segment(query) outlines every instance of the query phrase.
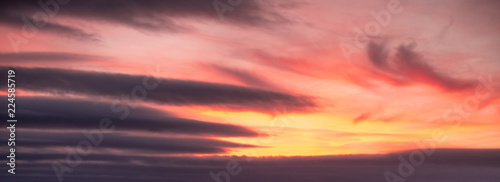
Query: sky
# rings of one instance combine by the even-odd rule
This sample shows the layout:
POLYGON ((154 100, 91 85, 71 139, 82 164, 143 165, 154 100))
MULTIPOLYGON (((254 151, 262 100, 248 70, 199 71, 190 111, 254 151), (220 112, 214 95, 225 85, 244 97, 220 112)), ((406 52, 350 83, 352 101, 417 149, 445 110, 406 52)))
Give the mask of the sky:
MULTIPOLYGON (((425 154, 431 159, 413 175, 399 175, 414 181, 455 181, 460 179, 498 181, 500 138, 500 52, 500 2, 492 0, 422 0, 357 0, 351 1, 329 0, 305 1, 216 0, 120 1, 74 0, 24 1, 0 2, 0 72, 6 73, 10 68, 16 71, 16 98, 18 123, 17 134, 18 171, 26 171, 13 177, 6 173, 0 175, 7 180, 79 181, 84 178, 107 181, 136 181, 137 176, 152 181, 217 181, 209 173, 225 169, 226 162, 239 161, 242 170, 230 180, 237 181, 347 181, 386 180, 386 169, 397 173, 398 155, 407 156, 424 145, 436 150, 436 154, 425 154), (77 162, 68 163, 67 156, 79 148, 81 140, 93 145, 77 162), (455 177, 452 171, 464 171, 455 177)), ((7 85, 4 80, 0 94, 7 96, 7 85)), ((4 139, 9 137, 5 129, 1 134, 4 139)))

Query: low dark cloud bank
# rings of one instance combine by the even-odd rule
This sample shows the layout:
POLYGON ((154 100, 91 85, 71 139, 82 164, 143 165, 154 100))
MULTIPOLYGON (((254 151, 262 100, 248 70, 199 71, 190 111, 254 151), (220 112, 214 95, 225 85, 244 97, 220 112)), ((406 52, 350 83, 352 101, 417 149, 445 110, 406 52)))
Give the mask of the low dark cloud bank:
MULTIPOLYGON (((388 171, 396 171, 399 164, 398 155, 408 156, 408 152, 383 155, 356 155, 334 156, 301 157, 267 158, 257 158, 249 161, 244 157, 173 157, 122 155, 122 156, 103 154, 88 156, 80 166, 73 172, 64 176, 64 181, 95 181, 99 182, 130 181, 215 181, 208 175, 211 170, 215 173, 225 170, 226 164, 234 159, 242 169, 241 173, 231 177, 230 181, 245 182, 275 182, 279 181, 294 182, 313 181, 317 182, 336 181, 367 182, 385 182, 384 173, 388 171), (98 160, 102 163, 94 163, 98 160)), ((485 149, 478 150, 464 149, 438 149, 434 154, 426 158, 424 164, 415 168, 414 173, 405 181, 418 182, 479 181, 484 182, 497 182, 500 177, 500 150, 496 149, 489 150, 485 149)), ((51 167, 50 162, 62 159, 66 156, 59 154, 35 154, 19 153, 19 160, 31 162, 19 165, 19 173, 15 176, 1 173, 2 179, 22 181, 53 181, 57 180, 51 167)))

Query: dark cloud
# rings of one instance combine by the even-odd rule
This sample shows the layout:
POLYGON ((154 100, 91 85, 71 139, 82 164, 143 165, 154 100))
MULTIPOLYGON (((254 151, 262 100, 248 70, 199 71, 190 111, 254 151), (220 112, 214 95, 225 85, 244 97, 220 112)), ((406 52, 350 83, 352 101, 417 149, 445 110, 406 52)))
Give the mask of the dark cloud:
MULTIPOLYGON (((91 0, 89 1, 72 1, 63 7, 60 12, 76 17, 106 21, 112 23, 118 23, 136 28, 140 28, 154 30, 168 29, 173 30, 178 29, 179 25, 174 22, 173 18, 178 18, 201 17, 210 18, 218 21, 219 18, 213 5, 213 1, 195 0, 174 0, 168 1, 154 0, 148 1, 128 0, 122 1, 118 0, 106 1, 91 0)), ((243 2, 232 10, 225 13, 225 19, 231 22, 245 25, 255 25, 263 23, 280 23, 275 20, 284 20, 284 18, 276 13, 269 12, 263 2, 249 0, 243 2)))
MULTIPOLYGON (((110 150, 144 155, 153 154, 218 154, 227 152, 226 148, 241 148, 258 147, 253 145, 240 144, 213 139, 186 137, 181 138, 177 137, 145 136, 132 135, 116 132, 104 133, 100 145, 94 144, 93 152, 100 151, 110 151, 110 150)), ((30 131, 19 130, 16 139, 16 147, 23 148, 19 150, 25 150, 28 148, 34 148, 41 153, 57 150, 57 146, 61 150, 68 146, 77 146, 82 141, 91 141, 84 133, 93 132, 91 131, 71 132, 30 131)), ((98 138, 94 134, 93 137, 98 138)))
MULTIPOLYGON (((65 181, 121 181, 134 181, 147 179, 149 181, 214 181, 208 173, 213 172, 225 171, 227 163, 232 160, 238 162, 238 166, 242 168, 242 172, 234 176, 230 175, 230 181, 247 182, 261 181, 266 182, 284 181, 291 182, 314 181, 342 181, 363 182, 370 181, 379 182, 386 181, 384 174, 387 170, 398 174, 397 169, 400 163, 398 156, 408 157, 410 152, 402 152, 385 155, 355 155, 333 156, 299 157, 276 157, 260 158, 232 157, 178 157, 146 156, 97 154, 87 156, 83 161, 74 171, 63 176, 65 181)), ((483 149, 479 150, 463 149, 437 149, 434 154, 426 157, 423 165, 415 167, 411 176, 407 177, 407 181, 424 182, 467 181, 475 181, 496 182, 500 177, 499 169, 500 153, 499 149, 483 149)), ((58 180, 49 162, 56 161, 64 162, 66 156, 59 154, 35 154, 19 153, 18 160, 23 161, 31 160, 17 168, 18 174, 0 173, 1 178, 10 181, 53 181, 58 180)))
POLYGON ((409 76, 415 79, 419 79, 423 82, 425 82, 436 86, 440 86, 445 89, 450 90, 458 90, 470 88, 474 87, 478 83, 471 81, 465 81, 452 78, 440 73, 425 62, 423 61, 421 56, 414 52, 410 46, 402 45, 398 47, 398 53, 397 55, 399 60, 398 65, 403 72, 409 73, 409 76))
MULTIPOLYGON (((309 97, 297 96, 275 92, 223 84, 167 79, 160 79, 161 83, 155 88, 146 92, 147 96, 146 101, 162 104, 177 105, 181 106, 186 105, 193 105, 206 106, 216 109, 241 110, 267 112, 271 112, 274 108, 286 106, 289 111, 310 111, 315 105, 309 97)), ((59 69, 31 68, 15 68, 16 72, 16 78, 19 83, 15 88, 37 92, 46 92, 56 94, 81 94, 95 96, 100 96, 119 100, 125 94, 131 95, 131 91, 138 86, 143 86, 143 79, 150 78, 147 83, 154 84, 156 80, 152 77, 120 74, 113 74, 94 72, 88 72, 59 69)), ((141 97, 141 91, 134 95, 141 97)), ((7 68, 3 67, 0 70, 6 72, 7 68)), ((1 87, 6 88, 6 84, 1 87)))
MULTIPOLYGON (((94 0, 89 0, 85 1, 69 1, 69 3, 63 5, 59 5, 59 10, 56 16, 63 16, 90 21, 96 21, 122 25, 131 27, 136 29, 152 31, 168 31, 172 32, 181 31, 187 29, 187 25, 180 24, 176 19, 187 18, 201 18, 214 21, 219 21, 219 17, 212 1, 198 0, 171 0, 167 1, 157 0, 142 1, 134 0, 110 0, 106 1, 94 0)), ((244 0, 242 3, 234 7, 230 6, 231 11, 226 11, 224 15, 224 20, 233 24, 245 26, 268 25, 274 25, 290 21, 275 11, 269 9, 273 6, 270 2, 250 0, 244 0)), ((39 6, 37 1, 23 0, 25 1, 3 1, 0 5, 0 13, 7 14, 20 14, 31 17, 32 13, 44 10, 39 6)), ((75 32, 83 32, 67 26, 51 24, 56 29, 71 29, 75 32)), ((227 4, 227 1, 220 1, 227 4)))
POLYGON ((39 61, 48 62, 61 62, 82 61, 88 61, 103 60, 107 58, 105 57, 92 55, 72 53, 62 52, 25 52, 13 53, 5 52, 0 54, 0 61, 5 62, 15 63, 24 62, 35 62, 39 61))
MULTIPOLYGON (((23 121, 23 128, 42 129, 94 129, 99 127, 99 124, 103 118, 109 118, 116 127, 116 130, 125 131, 146 132, 169 133, 202 136, 246 137, 255 137, 259 134, 244 127, 234 125, 214 123, 194 120, 174 117, 164 111, 162 111, 140 105, 134 109, 130 107, 127 115, 123 109, 113 113, 114 106, 110 103, 105 102, 87 101, 76 99, 60 99, 44 97, 25 97, 17 97, 16 103, 21 106, 16 111, 19 119, 23 121)), ((124 108, 126 104, 117 102, 116 108, 124 108)), ((6 113, 1 113, 0 117, 7 118, 6 113)))
POLYGON ((422 56, 414 51, 415 43, 404 45, 400 45, 397 47, 394 59, 388 59, 388 50, 385 43, 376 43, 372 41, 367 47, 367 53, 369 59, 378 72, 376 72, 381 80, 389 82, 395 85, 407 85, 417 83, 421 83, 441 88, 445 90, 452 91, 467 89, 474 87, 478 82, 473 81, 456 79, 441 73, 426 62, 422 56))
POLYGON ((372 41, 367 46, 368 51, 367 53, 369 58, 372 62, 375 67, 382 69, 387 69, 388 67, 387 59, 388 55, 387 49, 386 51, 385 48, 384 44, 378 44, 372 41))

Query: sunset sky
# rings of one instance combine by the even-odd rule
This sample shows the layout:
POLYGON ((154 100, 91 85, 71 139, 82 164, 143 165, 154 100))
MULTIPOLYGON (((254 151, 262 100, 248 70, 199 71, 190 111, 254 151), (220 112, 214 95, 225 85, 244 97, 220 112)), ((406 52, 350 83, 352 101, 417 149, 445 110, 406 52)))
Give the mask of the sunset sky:
MULTIPOLYGON (((223 156, 253 157, 350 155, 355 154, 387 154, 419 148, 419 142, 435 138, 438 132, 442 139, 432 142, 436 148, 457 149, 500 149, 500 52, 500 2, 492 0, 466 1, 369 0, 267 1, 242 0, 234 5, 222 0, 116 1, 72 0, 68 2, 51 0, 58 7, 41 5, 36 1, 18 1, 2 2, 0 6, 0 69, 3 75, 12 67, 16 72, 16 101, 18 106, 19 170, 23 170, 23 162, 47 164, 49 182, 57 180, 48 161, 63 161, 67 146, 76 147, 79 141, 85 138, 81 131, 97 129, 102 118, 110 118, 115 130, 104 135, 102 143, 83 159, 83 164, 105 163, 96 156, 125 156, 138 165, 145 165, 139 158, 152 156, 162 159, 205 160, 223 156), (22 155, 34 157, 28 161, 22 161, 22 155)), ((210 180, 209 172, 215 169, 200 170, 201 182, 210 180)), ((6 97, 7 84, 2 84, 2 95, 6 97)), ((389 166, 398 167, 397 156, 389 166)), ((74 171, 85 171, 86 167, 75 167, 74 171)), ((2 130, 2 138, 8 134, 2 130)))

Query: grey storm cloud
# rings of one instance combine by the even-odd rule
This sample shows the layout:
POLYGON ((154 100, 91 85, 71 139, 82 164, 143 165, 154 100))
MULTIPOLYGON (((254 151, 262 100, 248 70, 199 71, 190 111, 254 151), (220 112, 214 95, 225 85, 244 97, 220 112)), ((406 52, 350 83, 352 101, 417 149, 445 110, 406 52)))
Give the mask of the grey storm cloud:
MULTIPOLYGON (((236 161, 243 171, 234 176, 230 175, 230 181, 249 182, 259 181, 266 182, 285 181, 289 182, 320 181, 385 182, 384 172, 389 171, 396 172, 399 164, 398 155, 408 156, 410 152, 405 152, 382 155, 355 155, 333 156, 289 157, 250 158, 246 157, 225 157, 159 156, 120 155, 100 154, 90 155, 78 166, 78 170, 65 174, 64 179, 70 181, 86 181, 90 180, 98 182, 133 181, 148 179, 148 181, 214 181, 208 173, 213 172, 225 171, 229 161, 236 161)), ((473 181, 496 182, 500 177, 499 169, 500 159, 500 151, 496 149, 436 149, 435 153, 425 158, 423 165, 416 167, 413 174, 407 177, 407 181, 424 182, 473 181)), ((31 161, 18 168, 18 174, 12 175, 5 173, 0 173, 1 179, 21 181, 53 181, 57 179, 50 164, 51 161, 64 160, 65 154, 43 154, 19 153, 18 159, 22 161, 31 161)), ((221 176, 222 181, 226 180, 221 176)))
MULTIPOLYGON (((120 112, 114 113, 111 109, 111 103, 106 102, 88 101, 77 99, 65 99, 46 97, 25 97, 17 97, 16 103, 20 106, 16 111, 19 119, 23 120, 23 128, 40 129, 93 129, 99 126, 102 119, 106 117, 112 120, 117 130, 123 131, 144 132, 167 133, 179 134, 197 136, 213 136, 236 137, 255 137, 259 134, 245 127, 229 124, 223 124, 194 120, 175 117, 166 112, 143 106, 139 106, 129 111, 124 120, 120 120, 119 117, 124 116, 124 112, 120 112)), ((6 113, 1 113, 1 117, 7 118, 6 113)))
MULTIPOLYGON (((161 79, 160 84, 155 88, 147 92, 147 96, 146 101, 162 104, 185 106, 186 105, 195 105, 232 110, 242 110, 266 112, 268 113, 277 108, 285 107, 291 111, 310 111, 316 106, 311 97, 289 95, 284 93, 275 92, 231 85, 192 81, 168 79, 161 79)), ((58 69, 36 68, 14 68, 16 71, 16 78, 20 84, 16 88, 37 92, 43 92, 57 94, 73 94, 99 96, 121 100, 121 96, 125 94, 132 94, 131 91, 134 87, 143 85, 143 81, 146 76, 137 75, 115 74, 58 69)), ((6 72, 7 68, 0 68, 0 71, 6 72)), ((150 78, 149 83, 154 82, 155 78, 150 78)), ((6 88, 5 84, 2 88, 6 88)))

